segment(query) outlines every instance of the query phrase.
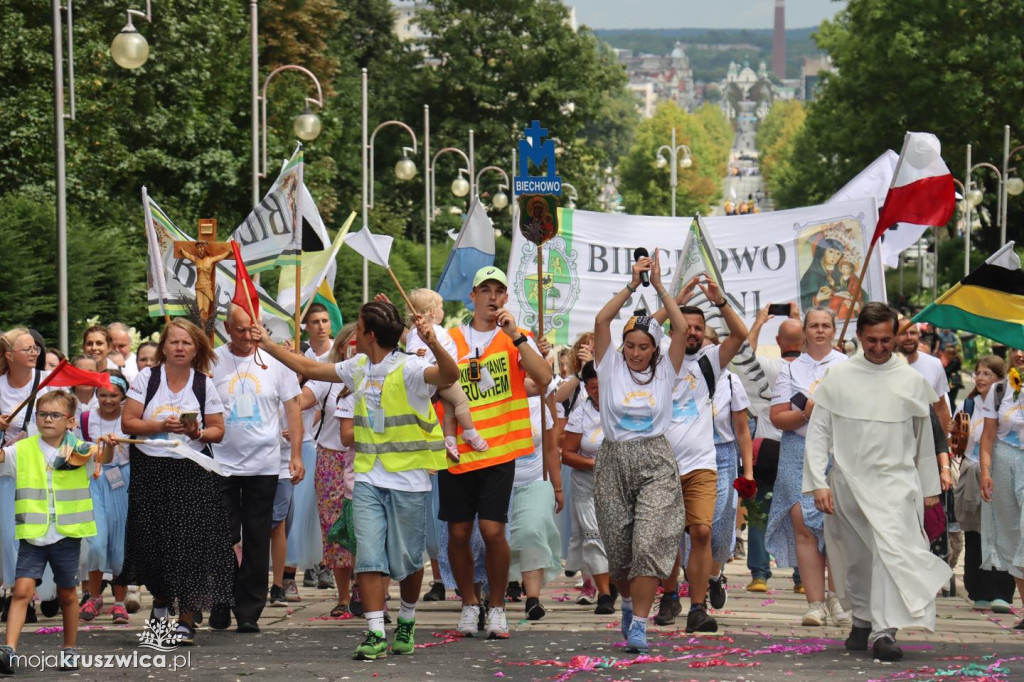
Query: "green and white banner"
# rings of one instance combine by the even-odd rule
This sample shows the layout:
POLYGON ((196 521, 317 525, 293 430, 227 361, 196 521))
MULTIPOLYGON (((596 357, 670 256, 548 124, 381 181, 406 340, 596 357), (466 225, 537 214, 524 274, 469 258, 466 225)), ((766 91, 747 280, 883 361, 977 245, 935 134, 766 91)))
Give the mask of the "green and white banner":
MULTIPOLYGON (((862 284, 857 279, 877 217, 874 198, 766 213, 702 218, 703 226, 714 247, 716 262, 730 302, 750 326, 760 308, 770 303, 797 302, 802 312, 815 305, 825 305, 842 317, 853 306, 852 299, 862 284)), ((542 279, 545 298, 545 335, 553 344, 570 344, 583 332, 592 330, 597 311, 629 280, 635 247, 661 248, 662 279, 669 287, 692 224, 692 217, 650 217, 560 209, 560 233, 542 247, 544 265, 542 279)), ((537 248, 515 230, 508 268, 510 306, 521 326, 536 329, 538 282, 537 248)), ((625 303, 612 333, 617 336, 633 310, 642 306, 652 311, 660 306, 653 288, 642 288, 625 303)), ((882 267, 876 256, 868 268, 862 301, 887 300, 882 267)), ((779 320, 772 320, 762 332, 762 339, 774 338, 779 320)))

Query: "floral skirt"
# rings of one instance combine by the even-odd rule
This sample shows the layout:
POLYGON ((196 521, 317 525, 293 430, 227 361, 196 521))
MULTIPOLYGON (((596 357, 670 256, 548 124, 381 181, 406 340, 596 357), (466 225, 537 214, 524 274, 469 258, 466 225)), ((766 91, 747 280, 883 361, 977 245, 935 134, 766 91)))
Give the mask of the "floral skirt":
POLYGON ((350 568, 354 565, 352 554, 338 544, 326 541, 329 531, 341 513, 342 501, 346 498, 351 500, 354 481, 354 450, 337 451, 318 446, 315 475, 315 487, 320 524, 323 541, 323 562, 329 569, 350 568))

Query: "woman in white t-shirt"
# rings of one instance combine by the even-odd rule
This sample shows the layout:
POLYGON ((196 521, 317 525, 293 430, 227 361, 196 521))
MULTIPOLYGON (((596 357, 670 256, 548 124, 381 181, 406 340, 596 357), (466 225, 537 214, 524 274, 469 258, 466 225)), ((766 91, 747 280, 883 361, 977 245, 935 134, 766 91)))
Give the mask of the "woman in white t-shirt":
MULTIPOLYGON (((37 362, 41 349, 27 328, 18 327, 0 335, 0 447, 11 445, 25 437, 38 433, 34 412, 35 401, 30 401, 17 415, 11 416, 14 409, 32 394, 33 388, 42 378, 42 374, 37 368, 37 362)), ((0 477, 0 560, 3 582, 9 586, 14 585, 17 558, 18 542, 15 535, 14 511, 15 479, 11 477, 0 477)), ((34 616, 34 607, 30 604, 29 608, 34 616)))
POLYGON ((809 608, 802 619, 803 626, 823 626, 830 618, 835 625, 844 626, 851 622, 851 616, 843 610, 835 593, 826 591, 825 577, 824 514, 815 507, 812 494, 803 494, 804 449, 807 427, 814 405, 814 391, 830 367, 847 360, 847 356, 833 349, 835 326, 834 312, 827 308, 815 307, 805 312, 804 325, 806 351, 797 358, 783 367, 774 385, 770 415, 773 425, 782 431, 778 469, 765 535, 765 546, 780 567, 798 566, 809 608))
POLYGON ((612 346, 611 323, 629 303, 645 273, 677 330, 687 328, 687 322, 662 282, 657 249, 653 258, 642 257, 633 264, 631 281, 604 306, 595 319, 594 353, 601 390, 600 413, 604 438, 595 467, 595 504, 601 535, 608 557, 610 574, 623 596, 621 626, 627 641, 627 653, 647 653, 646 625, 660 579, 670 576, 685 522, 675 456, 664 435, 672 419, 672 388, 685 356, 685 334, 674 334, 666 357, 661 357, 659 345, 664 332, 654 319, 645 315, 631 317, 623 329, 621 353, 612 346))
MULTIPOLYGON (((992 611, 998 613, 1010 613, 1015 587, 1014 578, 1006 571, 982 569, 982 535, 980 526, 967 527, 966 519, 958 519, 964 532, 964 571, 963 580, 968 599, 973 602, 973 609, 977 611, 992 611)), ((980 466, 980 445, 985 423, 985 417, 982 405, 993 389, 1005 376, 1005 361, 994 354, 978 358, 974 373, 974 389, 966 398, 958 413, 962 412, 969 420, 968 432, 963 456, 965 462, 972 462, 980 466)), ((980 470, 974 466, 967 468, 961 463, 960 476, 979 476, 980 470)), ((1002 392, 1007 384, 1001 383, 1002 392)), ((981 514, 977 513, 979 525, 981 514)))
POLYGON ((585 394, 570 414, 565 427, 562 451, 563 462, 570 467, 574 491, 571 503, 571 509, 574 532, 566 564, 567 569, 582 568, 585 575, 591 576, 597 591, 596 615, 614 614, 615 599, 611 589, 607 555, 601 536, 596 514, 594 495, 594 470, 597 456, 604 438, 600 415, 600 395, 598 375, 593 362, 587 362, 579 374, 585 394))
MULTIPOLYGON (((211 610, 211 627, 224 622, 215 618, 232 605, 235 557, 217 475, 174 453, 173 448, 141 443, 130 448, 129 514, 125 532, 125 558, 118 584, 145 585, 154 598, 151 618, 166 618, 168 605, 177 604, 178 631, 184 644, 193 644, 196 611, 211 610)), ((206 335, 196 325, 181 317, 169 321, 161 333, 155 367, 143 369, 130 387, 122 415, 122 431, 128 435, 153 440, 178 440, 181 447, 190 447, 211 457, 208 444, 220 442, 224 434, 223 404, 209 375, 215 356, 206 335)))
MULTIPOLYGON (((1021 394, 1021 378, 1024 374, 1024 349, 1011 349, 1010 354, 1011 369, 1007 373, 1007 379, 995 384, 981 404, 982 415, 985 420, 980 446, 980 480, 982 499, 982 548, 981 567, 1009 572, 1014 578, 1019 592, 1024 595, 1024 494, 1024 398, 1021 394), (996 395, 1002 397, 997 403, 996 395)), ((1024 619, 1015 628, 1024 630, 1024 619)))

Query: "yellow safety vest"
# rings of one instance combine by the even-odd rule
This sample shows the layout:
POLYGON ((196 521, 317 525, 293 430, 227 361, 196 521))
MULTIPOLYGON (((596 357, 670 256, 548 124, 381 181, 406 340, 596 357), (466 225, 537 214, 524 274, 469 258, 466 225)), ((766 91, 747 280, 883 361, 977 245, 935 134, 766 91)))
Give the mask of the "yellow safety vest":
POLYGON ((52 471, 52 488, 48 481, 46 459, 39 445, 40 435, 18 441, 16 445, 16 476, 15 509, 16 539, 33 539, 42 537, 46 534, 49 524, 50 495, 54 504, 57 531, 65 537, 78 538, 95 536, 97 532, 93 511, 93 504, 89 488, 88 467, 82 466, 72 469, 56 469, 52 471))
MULTIPOLYGON (((367 474, 379 458, 385 470, 395 472, 417 469, 444 470, 447 463, 443 434, 433 407, 429 402, 425 415, 414 409, 409 402, 403 371, 408 356, 400 354, 386 375, 381 392, 381 405, 383 416, 382 432, 375 431, 362 390, 357 390, 353 423, 355 450, 354 472, 367 474)), ((363 384, 368 358, 362 355, 353 378, 357 387, 363 384)))

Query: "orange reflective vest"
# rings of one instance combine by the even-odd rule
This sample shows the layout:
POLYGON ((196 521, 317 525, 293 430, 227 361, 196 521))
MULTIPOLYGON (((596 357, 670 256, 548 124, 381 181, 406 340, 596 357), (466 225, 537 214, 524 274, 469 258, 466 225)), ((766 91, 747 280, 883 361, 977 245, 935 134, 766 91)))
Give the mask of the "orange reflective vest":
POLYGON ((503 463, 534 452, 530 412, 525 386, 526 371, 520 366, 518 349, 507 335, 499 329, 479 359, 480 366, 486 369, 495 385, 483 392, 478 383, 469 379, 469 361, 475 358, 475 349, 470 348, 462 327, 451 330, 451 335, 456 345, 461 385, 468 398, 472 417, 476 428, 489 445, 489 450, 478 452, 462 439, 460 426, 458 441, 461 462, 448 468, 451 473, 462 473, 503 463))

